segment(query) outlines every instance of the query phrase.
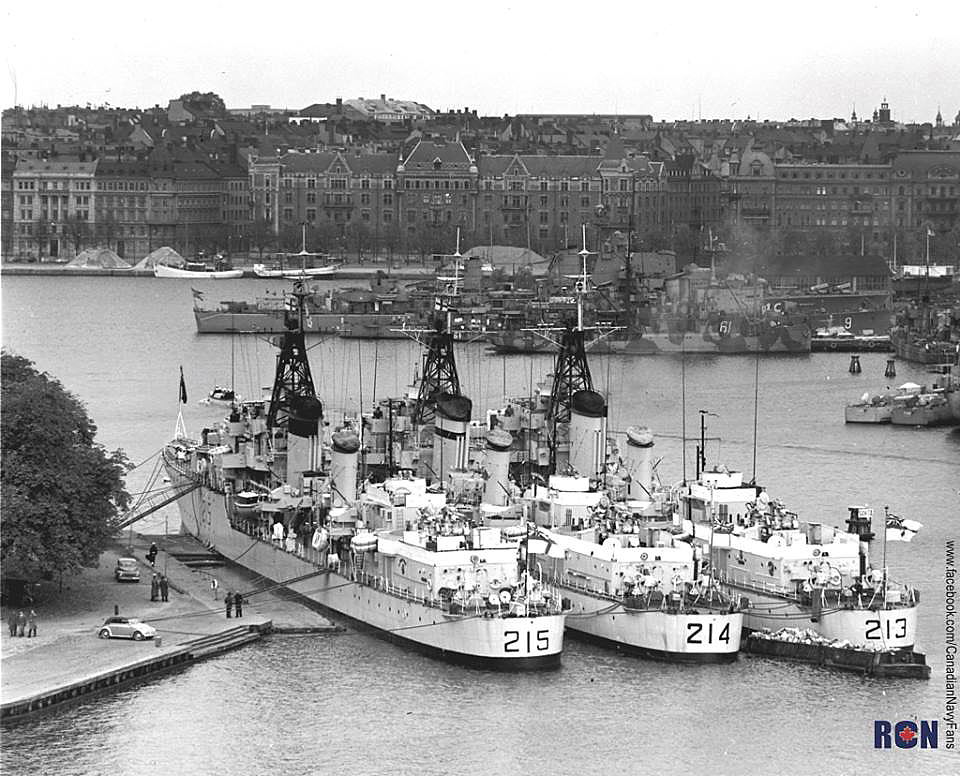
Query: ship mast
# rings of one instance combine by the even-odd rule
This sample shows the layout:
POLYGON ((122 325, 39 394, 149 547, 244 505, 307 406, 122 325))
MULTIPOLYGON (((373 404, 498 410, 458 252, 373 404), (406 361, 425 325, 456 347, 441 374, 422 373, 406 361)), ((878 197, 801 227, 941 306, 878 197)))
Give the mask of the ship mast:
POLYGON ((453 337, 450 324, 456 301, 459 297, 459 272, 461 255, 459 251, 460 232, 458 227, 456 252, 452 257, 454 261, 454 277, 438 277, 438 284, 432 330, 426 335, 426 351, 424 355, 422 372, 413 419, 413 428, 433 424, 435 417, 436 398, 441 392, 457 396, 462 394, 453 349, 453 337))
POLYGON ((297 280, 288 299, 285 314, 285 326, 280 351, 277 357, 277 365, 271 398, 267 424, 269 428, 286 427, 289 417, 306 404, 319 405, 307 355, 304 331, 304 309, 307 293, 301 280, 297 280))
POLYGON ((583 247, 579 254, 581 261, 581 274, 576 279, 575 291, 577 300, 577 320, 575 329, 568 324, 562 335, 561 346, 554 368, 554 377, 547 419, 548 424, 550 459, 550 470, 555 472, 558 441, 558 425, 570 422, 572 397, 577 391, 586 390, 593 391, 593 383, 584 348, 583 298, 588 289, 589 277, 587 270, 587 259, 592 253, 586 249, 585 225, 583 225, 583 247))

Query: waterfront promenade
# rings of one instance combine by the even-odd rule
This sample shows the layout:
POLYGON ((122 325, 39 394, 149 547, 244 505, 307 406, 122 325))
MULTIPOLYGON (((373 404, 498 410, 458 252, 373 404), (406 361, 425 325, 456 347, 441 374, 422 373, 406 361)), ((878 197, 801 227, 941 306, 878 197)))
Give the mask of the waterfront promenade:
MULTIPOLYGON (((355 261, 342 264, 338 269, 328 274, 308 277, 312 280, 369 280, 382 273, 388 277, 412 281, 436 277, 436 269, 432 261, 411 260, 410 262, 381 260, 366 260, 363 264, 355 261)), ((22 275, 52 277, 134 277, 153 278, 154 274, 152 269, 81 267, 68 267, 61 263, 35 263, 1 262, 0 267, 0 275, 22 275)), ((239 264, 235 267, 244 271, 244 278, 258 279, 250 264, 239 264)), ((175 278, 163 280, 190 280, 190 278, 175 278)), ((199 276, 196 280, 208 280, 199 276)))
POLYGON ((0 640, 3 673, 0 682, 0 705, 5 717, 18 716, 29 702, 58 703, 66 687, 79 698, 108 684, 117 684, 157 672, 255 640, 260 632, 287 633, 315 633, 323 638, 340 629, 307 607, 285 598, 242 568, 231 566, 191 567, 173 557, 206 553, 204 546, 187 537, 149 537, 137 535, 125 536, 101 556, 99 567, 63 579, 63 593, 57 593, 54 581, 33 607, 38 613, 38 637, 11 637, 6 626, 9 608, 3 610, 4 626, 0 640), (140 642, 123 639, 100 640, 97 636, 98 628, 116 607, 123 616, 138 617, 157 628, 157 639, 140 642), (145 558, 151 540, 172 551, 158 553, 154 570, 166 574, 170 583, 169 602, 150 601, 150 581, 153 571, 145 558), (112 574, 117 558, 131 554, 137 558, 141 571, 140 583, 117 583, 112 574), (223 597, 228 590, 242 591, 245 601, 242 619, 226 618, 223 597), (215 597, 210 583, 214 577, 219 582, 215 597))

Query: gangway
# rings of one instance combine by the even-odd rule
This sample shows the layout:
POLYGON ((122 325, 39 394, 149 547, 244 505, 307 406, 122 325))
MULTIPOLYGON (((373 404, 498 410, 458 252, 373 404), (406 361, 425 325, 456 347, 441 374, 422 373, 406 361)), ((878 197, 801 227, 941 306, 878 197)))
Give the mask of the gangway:
POLYGON ((175 486, 171 486, 155 493, 141 500, 131 509, 121 516, 115 527, 115 531, 121 531, 183 496, 201 487, 202 482, 198 479, 189 481, 175 486))

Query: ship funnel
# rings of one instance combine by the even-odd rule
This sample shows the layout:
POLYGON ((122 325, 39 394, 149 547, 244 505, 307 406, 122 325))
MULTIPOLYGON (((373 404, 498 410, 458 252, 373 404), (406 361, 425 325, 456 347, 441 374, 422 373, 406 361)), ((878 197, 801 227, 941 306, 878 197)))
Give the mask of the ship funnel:
POLYGON ((498 506, 506 505, 509 492, 509 476, 510 448, 513 442, 513 436, 507 431, 501 428, 493 428, 486 436, 484 467, 487 474, 483 499, 485 503, 498 506))
POLYGON ((602 395, 592 390, 580 390, 575 392, 571 398, 571 413, 569 429, 569 464, 579 475, 587 477, 594 476, 603 469, 605 453, 605 437, 604 430, 606 411, 605 401, 602 395))
POLYGON ((446 482, 450 471, 454 469, 465 469, 468 462, 468 434, 473 402, 467 397, 441 392, 436 399, 436 405, 433 448, 433 468, 435 476, 440 482, 446 482))
POLYGON ((318 434, 319 424, 322 417, 322 404, 314 397, 302 397, 292 401, 288 418, 287 451, 287 483, 296 484, 303 472, 319 469, 318 449, 318 434))
POLYGON ((332 450, 330 469, 331 484, 333 489, 332 503, 336 508, 350 505, 356 500, 358 463, 360 444, 359 435, 351 428, 346 428, 334 433, 331 438, 332 450))
POLYGON ((624 453, 624 465, 630 477, 628 495, 629 499, 644 500, 650 500, 653 489, 653 464, 654 436, 651 430, 646 427, 631 426, 627 429, 624 453))

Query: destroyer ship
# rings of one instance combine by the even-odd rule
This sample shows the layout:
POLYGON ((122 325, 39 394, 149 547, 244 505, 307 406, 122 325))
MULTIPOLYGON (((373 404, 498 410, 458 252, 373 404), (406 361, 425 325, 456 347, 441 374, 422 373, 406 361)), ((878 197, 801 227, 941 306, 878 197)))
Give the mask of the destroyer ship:
MULTIPOLYGON (((281 586, 320 608, 346 618, 390 640, 455 663, 496 670, 526 670, 557 667, 562 653, 564 620, 561 600, 527 572, 534 552, 526 537, 507 536, 450 519, 442 504, 445 497, 402 477, 357 492, 361 426, 342 425, 325 446, 320 437, 325 412, 314 388, 304 337, 304 285, 297 282, 286 310, 284 332, 270 399, 234 404, 226 421, 192 440, 178 421, 178 434, 164 449, 164 465, 174 487, 185 488, 178 501, 183 529, 226 558, 281 586)), ((441 418, 431 427, 438 460, 465 446, 466 427, 458 417, 441 418)))
MULTIPOLYGON (((876 566, 870 554, 873 532, 874 509, 864 505, 849 506, 845 528, 820 522, 802 521, 778 499, 771 499, 764 488, 744 481, 742 473, 722 467, 706 469, 702 433, 695 480, 677 487, 669 508, 708 558, 716 578, 727 595, 746 597, 751 602, 744 612, 744 630, 766 638, 745 640, 745 647, 766 654, 824 663, 851 670, 890 675, 930 676, 923 654, 914 650, 917 638, 919 593, 913 586, 892 580, 884 562, 876 566), (778 640, 776 634, 798 629, 808 632, 818 643, 795 648, 778 640), (824 658, 825 650, 843 655, 824 658)), ((890 519, 885 514, 880 529, 885 543, 890 519)))
POLYGON ((538 439, 534 446, 545 451, 537 476, 522 497, 528 519, 540 527, 552 550, 540 559, 543 573, 571 602, 566 628, 583 637, 623 651, 672 662, 726 662, 735 660, 740 649, 743 615, 738 595, 725 595, 713 581, 699 549, 668 520, 663 520, 653 481, 653 434, 637 432, 628 438, 627 457, 619 466, 607 446, 606 399, 595 391, 585 351, 582 300, 590 285, 584 248, 583 272, 577 282, 578 320, 564 334, 554 370, 554 381, 542 415, 513 406, 491 417, 500 438, 488 439, 487 470, 507 473, 513 439, 508 430, 523 427, 538 439))
MULTIPOLYGON (((681 272, 664 279, 662 287, 651 289, 629 273, 616 279, 585 312, 595 328, 585 343, 586 350, 595 354, 649 355, 667 353, 703 353, 726 354, 764 353, 810 353, 812 328, 806 316, 788 303, 773 305, 764 299, 765 286, 731 279, 721 281, 708 269, 690 265, 681 272)), ((562 327, 574 304, 556 303, 545 310, 531 310, 539 314, 503 319, 503 328, 488 332, 487 340, 495 351, 501 353, 558 352, 561 345, 553 333, 562 327)), ((561 295, 556 300, 570 299, 561 295)))

